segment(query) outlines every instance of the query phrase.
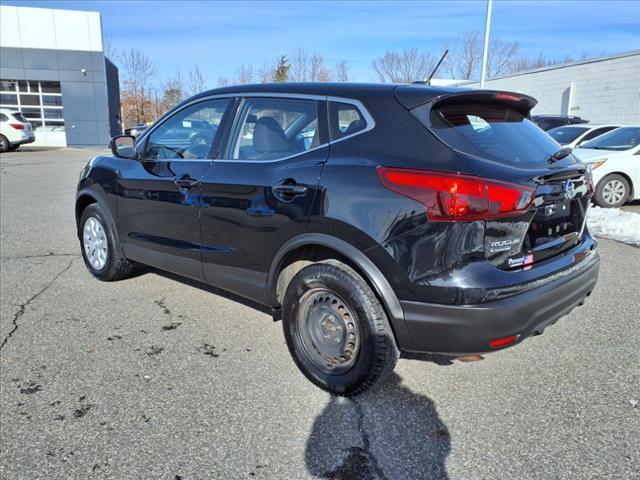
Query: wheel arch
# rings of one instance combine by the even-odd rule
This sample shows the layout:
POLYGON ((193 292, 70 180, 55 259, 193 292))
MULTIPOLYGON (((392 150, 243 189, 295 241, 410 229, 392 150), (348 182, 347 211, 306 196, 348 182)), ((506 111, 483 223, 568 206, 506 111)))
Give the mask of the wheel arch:
POLYGON ((271 306, 277 307, 289 283, 296 273, 309 264, 325 259, 332 258, 342 261, 356 270, 370 286, 380 300, 391 324, 399 348, 411 348, 411 340, 404 321, 404 313, 400 303, 393 289, 384 275, 368 256, 353 245, 341 239, 326 234, 314 233, 297 235, 285 243, 278 251, 271 265, 266 285, 265 297, 271 306))
POLYGON ((89 206, 96 203, 100 205, 106 214, 111 225, 113 232, 117 240, 119 238, 114 217, 104 197, 98 192, 91 189, 87 188, 79 191, 76 196, 75 207, 75 216, 78 236, 80 236, 80 228, 81 230, 80 221, 84 210, 89 206))

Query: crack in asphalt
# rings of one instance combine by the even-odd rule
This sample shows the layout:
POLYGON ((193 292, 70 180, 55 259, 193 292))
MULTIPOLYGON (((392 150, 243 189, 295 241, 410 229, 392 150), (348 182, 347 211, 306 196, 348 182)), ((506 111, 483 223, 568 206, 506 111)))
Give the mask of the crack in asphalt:
POLYGON ((368 480, 376 477, 380 480, 388 480, 376 457, 371 451, 371 446, 368 433, 364 427, 364 413, 361 405, 353 397, 351 400, 354 406, 357 417, 357 427, 362 439, 362 447, 356 446, 345 449, 349 453, 342 463, 332 471, 325 473, 324 477, 333 480, 341 480, 345 479, 354 480, 368 480))
POLYGON ((12 260, 29 259, 37 258, 60 257, 72 257, 79 258, 80 255, 72 253, 55 253, 51 251, 45 254, 38 254, 19 256, 0 257, 0 260, 12 260))
POLYGON ((9 340, 18 329, 19 325, 18 321, 25 313, 28 306, 35 300, 44 293, 54 284, 56 280, 69 270, 76 258, 72 258, 69 262, 67 266, 54 276, 54 278, 50 281, 40 290, 24 302, 20 304, 17 312, 15 312, 12 322, 13 327, 6 337, 5 337, 0 345, 0 351, 6 345, 9 340))

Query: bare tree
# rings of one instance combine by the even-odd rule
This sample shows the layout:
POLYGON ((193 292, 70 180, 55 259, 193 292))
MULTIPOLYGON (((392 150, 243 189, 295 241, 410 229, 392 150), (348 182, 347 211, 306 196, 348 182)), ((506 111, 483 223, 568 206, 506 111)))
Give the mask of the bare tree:
POLYGON ((345 60, 341 60, 341 61, 337 63, 335 67, 336 73, 336 80, 339 82, 348 82, 349 80, 348 68, 345 60))
POLYGON ((162 83, 160 88, 161 96, 161 105, 158 106, 162 109, 162 113, 172 108, 178 104, 184 99, 185 95, 180 71, 178 70, 174 76, 167 79, 162 83))
POLYGON ((396 52, 388 51, 381 57, 374 60, 372 65, 378 77, 381 82, 396 83, 409 83, 414 81, 423 80, 427 78, 435 65, 436 60, 431 53, 425 52, 415 48, 405 49, 401 52, 396 52))
MULTIPOLYGON (((483 51, 483 35, 478 31, 463 32, 461 38, 450 45, 446 45, 442 48, 449 48, 449 53, 442 64, 452 78, 468 80, 480 77, 480 73, 483 51)), ((487 57, 487 76, 490 78, 511 73, 519 58, 520 45, 516 42, 508 42, 496 37, 490 41, 487 57)))
POLYGON ((187 88, 190 95, 194 95, 203 92, 207 87, 207 78, 205 74, 201 71, 197 65, 194 65, 192 69, 189 72, 187 88))
POLYGON ((119 58, 120 54, 115 45, 113 40, 113 36, 110 34, 108 38, 104 39, 103 44, 103 53, 111 62, 115 63, 119 63, 119 58))
POLYGON ((520 49, 520 45, 516 42, 509 42, 496 38, 490 40, 487 61, 487 74, 489 78, 493 78, 510 73, 513 69, 513 63, 516 59, 520 49))
POLYGON ((324 55, 316 51, 310 53, 306 50, 299 48, 292 57, 290 76, 290 81, 297 82, 327 82, 332 80, 332 72, 326 63, 324 55))
POLYGON ((126 107, 125 119, 130 120, 132 119, 137 122, 145 122, 151 120, 152 113, 149 106, 152 103, 149 97, 152 83, 156 74, 156 71, 153 63, 146 55, 138 50, 132 48, 121 56, 121 61, 125 74, 124 87, 122 91, 123 101, 123 111, 126 107))

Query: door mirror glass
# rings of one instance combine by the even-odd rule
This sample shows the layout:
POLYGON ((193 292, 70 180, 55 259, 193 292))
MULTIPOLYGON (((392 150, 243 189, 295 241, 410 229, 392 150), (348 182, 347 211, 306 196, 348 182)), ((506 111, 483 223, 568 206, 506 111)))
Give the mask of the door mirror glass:
POLYGON ((112 138, 110 142, 110 147, 112 152, 116 157, 134 159, 135 157, 135 137, 128 135, 121 135, 112 138))

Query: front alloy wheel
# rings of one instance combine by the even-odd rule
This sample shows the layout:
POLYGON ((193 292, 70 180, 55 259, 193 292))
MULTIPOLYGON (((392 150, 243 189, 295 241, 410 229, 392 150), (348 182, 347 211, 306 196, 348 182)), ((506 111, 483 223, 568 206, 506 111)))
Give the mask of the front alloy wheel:
POLYGON ((625 203, 629 195, 630 189, 627 179, 620 175, 616 174, 612 174, 607 176, 597 184, 594 200, 597 205, 604 208, 619 207, 625 203))
POLYGON ((108 243, 104 228, 100 222, 96 217, 90 216, 85 222, 83 230, 83 245, 86 257, 95 270, 102 270, 105 266, 107 262, 108 248, 108 243))
POLYGON ((93 276, 104 281, 111 281, 123 279, 130 275, 133 265, 124 255, 123 251, 118 242, 117 236, 113 228, 108 215, 102 206, 97 203, 92 203, 82 212, 79 222, 78 234, 81 246, 82 254, 86 267, 93 276))

